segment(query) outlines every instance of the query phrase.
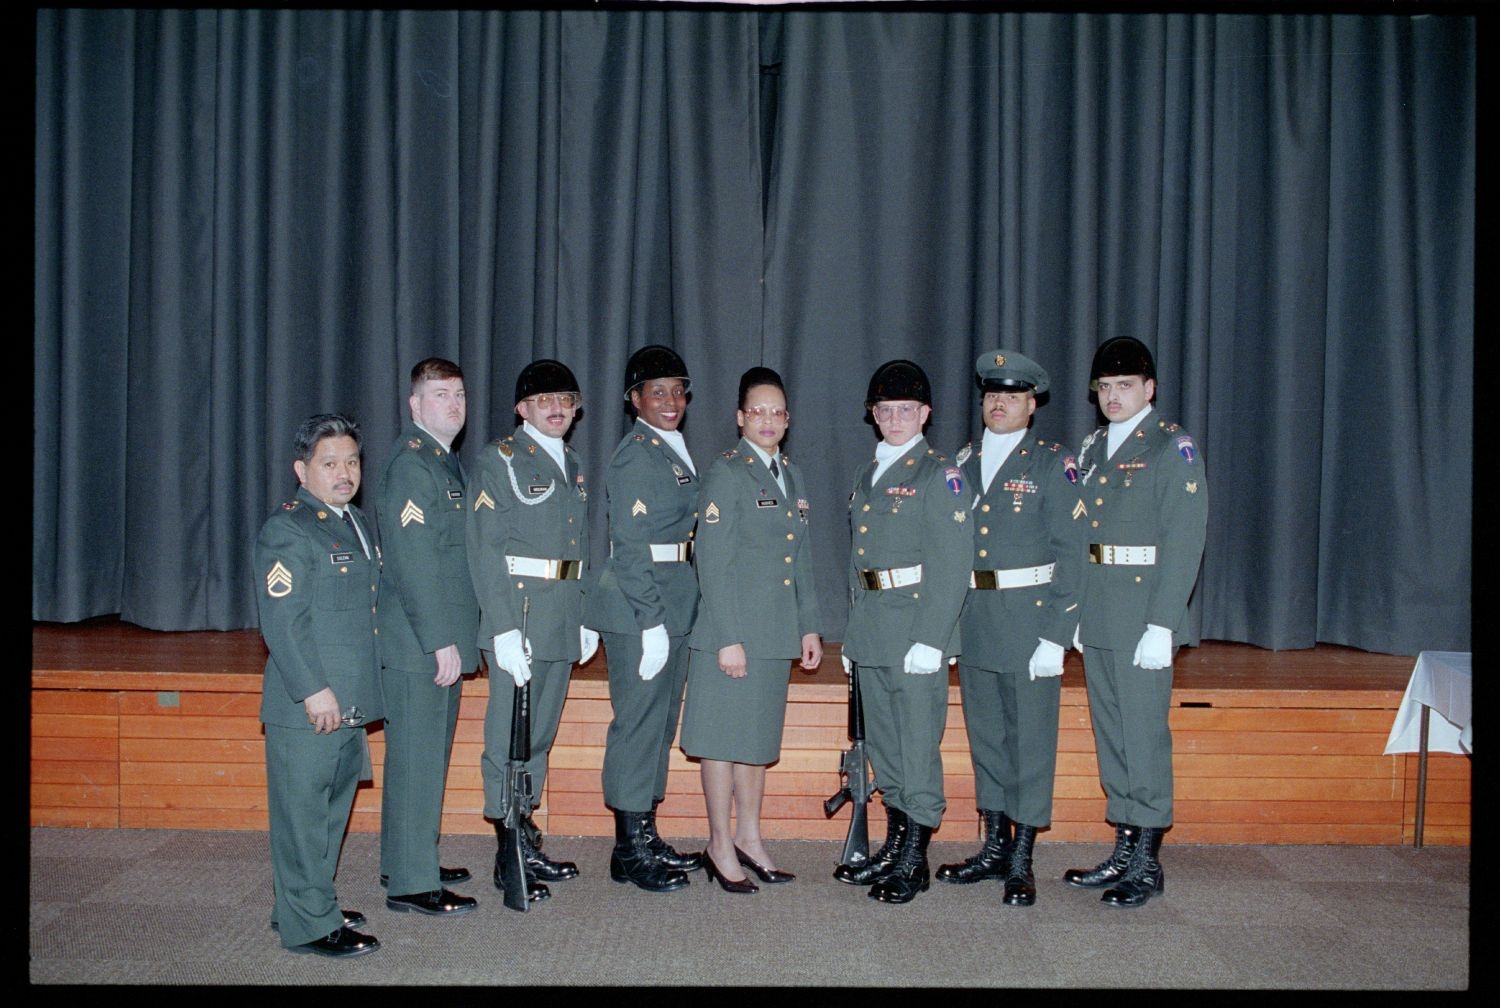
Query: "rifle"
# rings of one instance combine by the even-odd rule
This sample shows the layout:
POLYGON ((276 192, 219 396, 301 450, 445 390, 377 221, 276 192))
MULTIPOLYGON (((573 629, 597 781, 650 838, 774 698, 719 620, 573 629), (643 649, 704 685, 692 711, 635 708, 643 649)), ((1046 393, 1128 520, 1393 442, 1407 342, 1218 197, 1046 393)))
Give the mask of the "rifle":
MULTIPOLYGON (((534 803, 531 775, 526 765, 531 756, 530 729, 530 695, 529 682, 515 687, 513 702, 508 760, 506 764, 502 794, 506 840, 501 862, 501 879, 504 890, 503 904, 511 909, 526 912, 529 907, 528 883, 521 834, 534 803)), ((526 639, 529 610, 529 596, 523 599, 522 642, 529 660, 529 647, 526 639)))
POLYGON ((842 754, 840 768, 843 785, 839 791, 824 802, 825 816, 832 818, 846 802, 853 805, 849 828, 840 863, 853 867, 861 866, 869 861, 869 848, 867 806, 871 799, 874 786, 870 776, 867 760, 862 702, 857 665, 849 675, 848 732, 852 746, 842 754))

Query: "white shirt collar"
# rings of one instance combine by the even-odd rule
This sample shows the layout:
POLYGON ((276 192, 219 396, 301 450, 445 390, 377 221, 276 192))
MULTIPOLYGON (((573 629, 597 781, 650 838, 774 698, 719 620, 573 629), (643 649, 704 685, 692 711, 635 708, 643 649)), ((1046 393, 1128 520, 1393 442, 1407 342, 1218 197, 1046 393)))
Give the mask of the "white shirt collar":
POLYGON ((553 437, 542 433, 527 421, 523 421, 522 429, 553 458, 562 472, 566 475, 566 468, 563 439, 559 437, 553 437))
POLYGON ((667 431, 659 429, 638 417, 639 422, 655 433, 661 436, 676 452, 686 463, 691 471, 696 475, 696 468, 686 446, 685 440, 680 431, 667 431))

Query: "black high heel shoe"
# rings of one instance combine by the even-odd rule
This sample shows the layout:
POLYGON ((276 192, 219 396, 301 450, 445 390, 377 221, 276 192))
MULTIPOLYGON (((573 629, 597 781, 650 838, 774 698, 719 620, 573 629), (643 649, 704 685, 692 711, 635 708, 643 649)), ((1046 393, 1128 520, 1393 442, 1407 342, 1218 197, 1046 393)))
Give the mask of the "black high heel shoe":
POLYGON ((792 881, 796 877, 793 873, 781 871, 763 866, 741 850, 736 845, 735 852, 738 860, 741 865, 748 868, 763 882, 769 884, 778 884, 792 881))
POLYGON ((747 879, 736 881, 726 879, 716 866, 711 854, 705 852, 703 866, 709 878, 718 882, 724 891, 735 894, 753 894, 758 892, 759 888, 747 879))

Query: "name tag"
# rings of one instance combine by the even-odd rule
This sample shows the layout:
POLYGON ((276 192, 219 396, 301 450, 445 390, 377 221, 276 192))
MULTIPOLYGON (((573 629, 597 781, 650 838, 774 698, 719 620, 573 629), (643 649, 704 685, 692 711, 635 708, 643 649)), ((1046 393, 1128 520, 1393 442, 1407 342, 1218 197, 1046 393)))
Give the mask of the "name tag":
POLYGON ((351 552, 330 553, 330 562, 334 565, 338 565, 350 562, 355 559, 356 554, 351 552))
POLYGON ((756 500, 756 508, 772 508, 777 506, 778 502, 776 499, 764 498, 756 500))
POLYGON ((528 487, 528 492, 534 495, 540 494, 545 492, 550 488, 550 484, 530 484, 528 487))
POLYGON ((691 482, 691 478, 685 473, 681 473, 676 476, 676 481, 678 485, 684 485, 691 482))
POLYGON ((462 490, 452 489, 447 490, 447 496, 449 500, 462 500, 464 495, 462 490))

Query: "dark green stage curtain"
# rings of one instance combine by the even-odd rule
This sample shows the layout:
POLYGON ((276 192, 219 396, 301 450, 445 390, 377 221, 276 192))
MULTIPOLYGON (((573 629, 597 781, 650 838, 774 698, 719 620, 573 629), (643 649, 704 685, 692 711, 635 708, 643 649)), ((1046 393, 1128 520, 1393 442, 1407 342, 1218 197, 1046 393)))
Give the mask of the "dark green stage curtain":
POLYGON ((107 612, 161 630, 254 625, 250 542, 271 508, 291 495, 290 432, 310 412, 346 410, 365 423, 367 485, 379 476, 404 413, 408 368, 429 353, 460 361, 471 393, 464 455, 513 426, 513 378, 530 358, 558 356, 581 378, 586 404, 572 440, 595 482, 597 561, 606 548, 601 474, 627 423, 620 392, 625 357, 649 341, 677 346, 694 377, 687 437, 700 467, 735 440, 732 399, 740 370, 761 362, 783 371, 794 416, 786 450, 812 474, 815 548, 827 639, 843 634, 849 485, 876 440, 861 408, 870 371, 895 356, 918 360, 934 382, 933 446, 950 453, 981 432, 971 367, 980 352, 1004 345, 1036 357, 1053 378, 1035 430, 1072 447, 1099 421, 1085 389, 1093 347, 1117 333, 1142 337, 1157 354, 1159 412, 1196 435, 1213 485, 1209 540, 1194 608, 1203 636, 1289 649, 1326 641, 1393 653, 1469 648, 1476 24, 1465 17, 807 11, 422 12, 42 10, 37 13, 33 619, 69 621, 107 612))

